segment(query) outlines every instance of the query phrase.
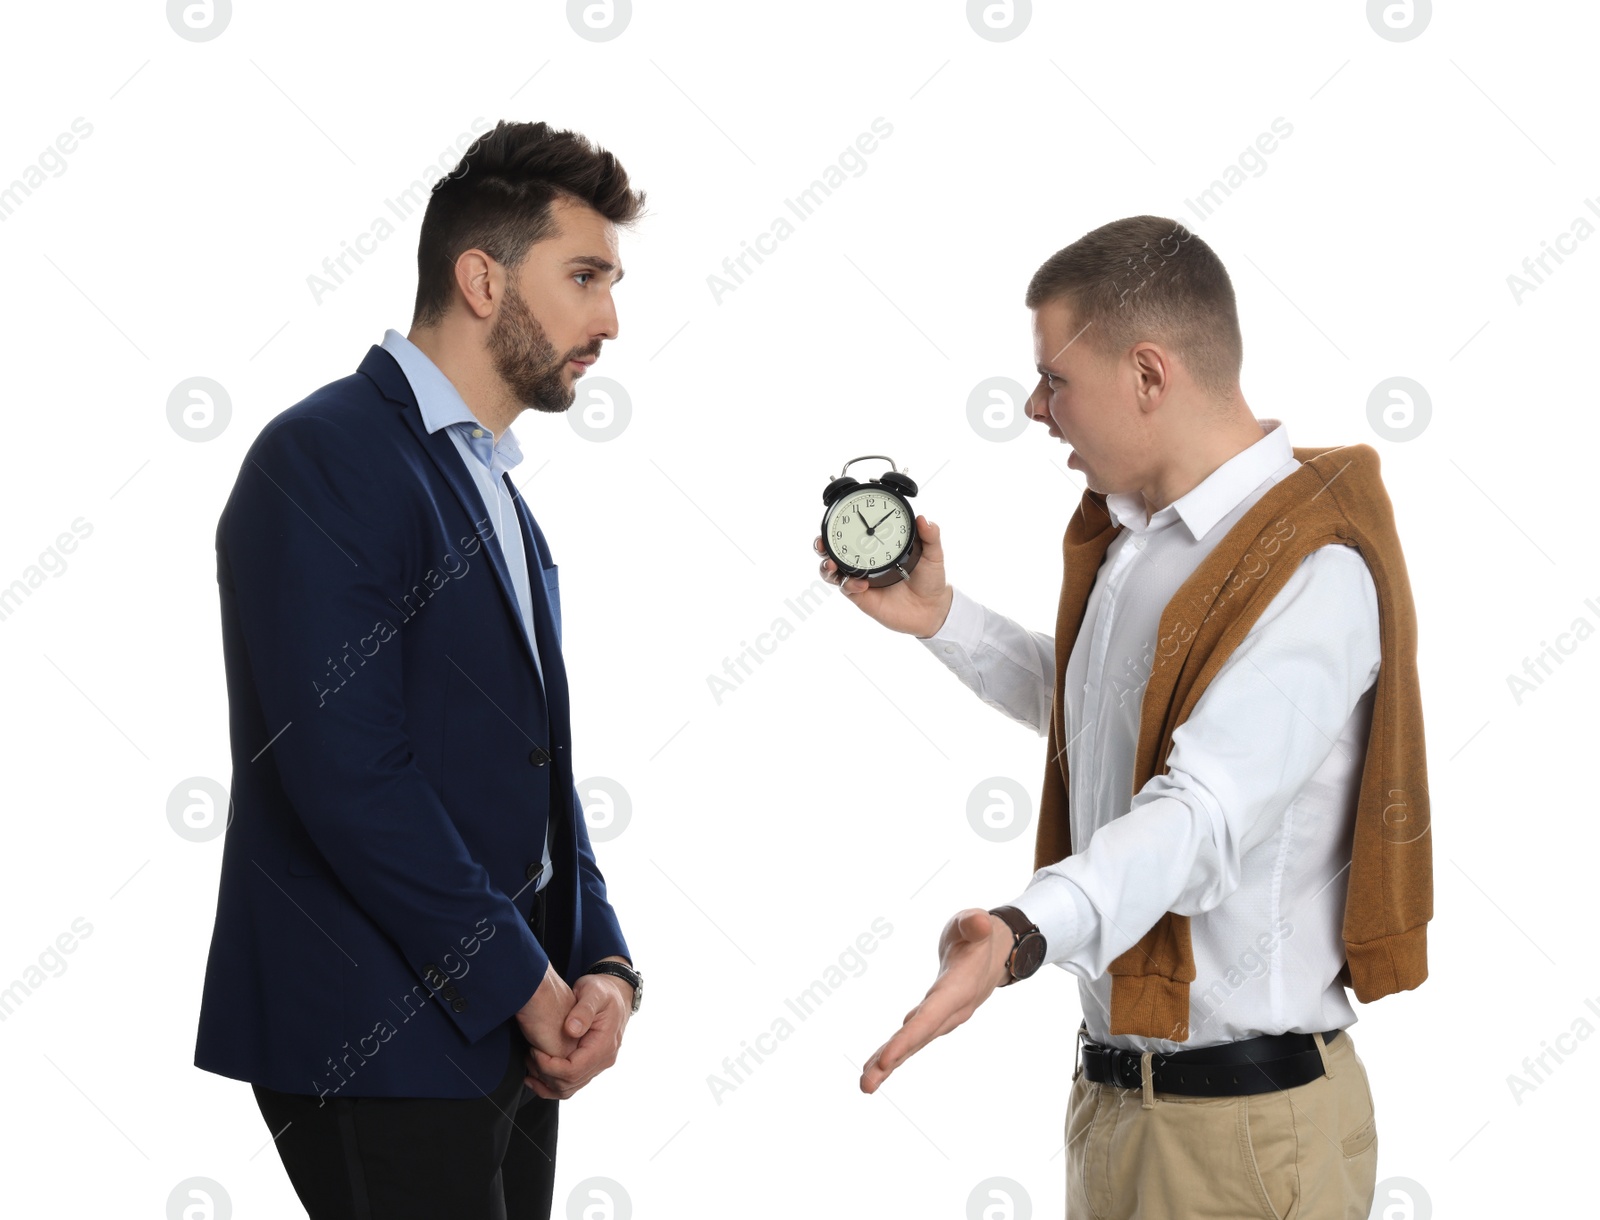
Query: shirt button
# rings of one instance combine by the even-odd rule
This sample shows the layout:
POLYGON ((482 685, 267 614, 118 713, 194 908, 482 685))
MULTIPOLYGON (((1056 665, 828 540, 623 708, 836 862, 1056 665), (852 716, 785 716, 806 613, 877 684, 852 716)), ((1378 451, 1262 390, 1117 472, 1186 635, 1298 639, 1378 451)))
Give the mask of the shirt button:
POLYGON ((485 434, 481 428, 474 428, 471 433, 474 438, 480 438, 485 434))
POLYGON ((1137 538, 1134 543, 1135 549, 1142 550, 1145 545, 1145 539, 1141 538, 1137 538))
POLYGON ((948 644, 944 646, 944 651, 948 654, 953 653, 955 650, 953 645, 948 644))

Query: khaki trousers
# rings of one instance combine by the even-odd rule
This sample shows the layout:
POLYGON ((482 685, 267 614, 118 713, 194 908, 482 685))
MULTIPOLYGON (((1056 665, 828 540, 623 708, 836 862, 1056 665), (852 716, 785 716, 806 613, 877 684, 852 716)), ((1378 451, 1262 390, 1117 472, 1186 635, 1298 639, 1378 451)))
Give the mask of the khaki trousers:
POLYGON ((1089 1081, 1078 1068, 1070 1090, 1066 1131, 1067 1220, 1368 1220, 1374 1195, 1378 1146, 1373 1103, 1365 1068, 1346 1029, 1328 1045, 1315 1033, 1325 1073, 1302 1086, 1234 1097, 1203 1098, 1156 1091, 1150 1085, 1150 1056, 1143 1056, 1143 1089, 1127 1089, 1089 1081))

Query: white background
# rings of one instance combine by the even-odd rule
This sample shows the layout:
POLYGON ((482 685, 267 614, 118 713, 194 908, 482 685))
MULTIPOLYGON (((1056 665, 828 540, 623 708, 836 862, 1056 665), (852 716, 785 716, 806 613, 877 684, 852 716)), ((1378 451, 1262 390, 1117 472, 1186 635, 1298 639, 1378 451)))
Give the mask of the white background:
POLYGON ((180 1181, 211 1178, 240 1217, 300 1215, 247 1085, 193 1068, 193 1040, 223 839, 191 843, 167 823, 168 796, 188 778, 230 776, 213 541, 217 517, 250 442, 272 416, 355 367, 386 327, 409 328, 419 212, 319 301, 307 282, 483 116, 571 126, 619 156, 651 213, 622 239, 621 331, 592 373, 625 386, 633 417, 615 440, 586 440, 564 417, 525 413, 517 478, 560 563, 578 775, 612 778, 631 798, 630 824, 596 850, 649 994, 614 1066, 563 1107, 555 1211, 590 1177, 619 1183, 637 1216, 963 1216, 980 1180, 1011 1178, 1017 1216, 1062 1214, 1064 1114, 1079 1010, 1075 980, 1056 968, 1002 993, 864 1097, 859 1070, 934 979, 938 930, 956 910, 1008 901, 1030 875, 1033 829, 997 845, 969 827, 967 797, 985 777, 1013 776, 1037 799, 1045 743, 971 697, 917 641, 880 630, 832 590, 803 622, 784 604, 812 586, 821 485, 850 456, 884 451, 924 482, 916 505, 943 526, 953 581, 1040 631, 1054 624, 1062 534, 1082 487, 1043 428, 997 443, 968 423, 967 394, 986 377, 1033 383, 1026 281, 1048 255, 1108 220, 1150 212, 1189 223, 1231 270, 1245 340, 1244 397, 1301 445, 1369 443, 1380 451, 1416 598, 1434 820, 1435 907, 1426 984, 1362 1009, 1353 1033, 1376 1095, 1380 1179, 1408 1178, 1412 1215, 1548 1214, 1585 1164, 1600 1039, 1588 1039, 1519 1103, 1506 1079, 1600 1004, 1591 922, 1593 693, 1600 642, 1586 641, 1519 703, 1506 678, 1581 617, 1600 627, 1589 492, 1596 402, 1590 375, 1600 242, 1584 242, 1519 302, 1506 281, 1600 196, 1592 127, 1594 16, 1576 6, 1445 5, 1411 41, 1381 38, 1360 3, 1041 5, 1009 42, 979 38, 959 3, 639 4, 614 40, 580 38, 561 4, 237 4, 220 37, 187 41, 154 2, 9 11, 0 184, 22 176, 79 116, 93 131, 0 224, 8 409, 0 586, 22 579, 78 517, 93 531, 0 625, 9 806, 0 986, 21 978, 80 916, 93 929, 0 1024, 10 1214, 163 1216, 180 1181), (706 282, 880 116, 894 127, 865 164, 720 304, 706 282), (894 931, 809 1020, 720 1102, 707 1082, 881 915, 894 931), (1394 375, 1425 386, 1433 416, 1416 439, 1394 442, 1368 422, 1368 393, 1394 375), (191 441, 167 421, 168 393, 195 375, 224 386, 232 416, 215 440, 191 441), (1282 116, 1294 132, 1205 220, 1187 205, 1282 116), (782 616, 794 630, 720 703, 707 678, 782 616), (870 763, 842 727, 861 718, 878 734, 870 763))

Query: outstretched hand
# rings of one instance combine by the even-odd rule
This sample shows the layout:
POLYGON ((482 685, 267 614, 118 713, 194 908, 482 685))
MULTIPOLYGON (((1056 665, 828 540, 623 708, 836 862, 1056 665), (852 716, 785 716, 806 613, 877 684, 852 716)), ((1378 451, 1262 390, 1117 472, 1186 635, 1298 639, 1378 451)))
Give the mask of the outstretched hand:
POLYGON ((864 1068, 860 1083, 861 1091, 872 1094, 890 1074, 929 1042, 963 1024, 1009 975, 1005 966, 1016 938, 1005 921, 978 907, 959 911, 944 927, 939 943, 940 973, 920 1004, 907 1013, 900 1030, 873 1054, 864 1068))

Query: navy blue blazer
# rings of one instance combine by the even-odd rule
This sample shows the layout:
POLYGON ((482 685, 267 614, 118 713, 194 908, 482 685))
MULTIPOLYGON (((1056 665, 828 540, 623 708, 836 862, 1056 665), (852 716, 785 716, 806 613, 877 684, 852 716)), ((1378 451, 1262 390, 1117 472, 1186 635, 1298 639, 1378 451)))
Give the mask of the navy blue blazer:
POLYGON ((414 393, 394 357, 375 344, 354 374, 324 386, 271 420, 250 447, 218 524, 216 542, 233 777, 218 899, 198 1025, 195 1066, 280 1091, 328 1096, 479 1097, 504 1077, 516 1013, 535 993, 551 961, 568 984, 602 956, 630 956, 590 844, 573 780, 568 690, 561 656, 558 570, 537 523, 516 495, 544 676, 542 689, 502 553, 473 480, 445 429, 428 435, 414 393), (528 925, 548 820, 553 867, 544 944, 528 925))

